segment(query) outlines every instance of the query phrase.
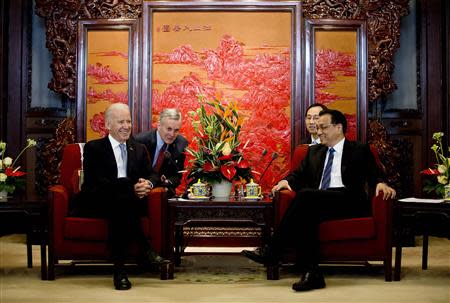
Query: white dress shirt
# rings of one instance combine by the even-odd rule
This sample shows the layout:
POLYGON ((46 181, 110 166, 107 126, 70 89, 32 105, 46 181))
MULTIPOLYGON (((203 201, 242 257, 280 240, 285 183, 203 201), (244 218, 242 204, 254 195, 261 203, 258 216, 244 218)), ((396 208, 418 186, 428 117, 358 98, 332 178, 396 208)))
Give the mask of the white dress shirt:
MULTIPOLYGON (((344 138, 333 147, 334 151, 335 149, 333 162, 331 172, 330 184, 329 188, 340 188, 344 187, 344 185, 342 179, 342 175, 341 168, 343 149, 345 138, 344 138)), ((324 167, 325 168, 327 161, 328 163, 329 152, 327 150, 326 160, 325 158, 324 167)), ((319 185, 319 189, 321 186, 322 180, 319 185)), ((322 179, 323 177, 323 171, 322 173, 322 179)))
POLYGON ((319 137, 316 139, 315 140, 311 134, 311 141, 310 145, 314 145, 322 143, 320 141, 320 137, 319 137))
POLYGON ((161 137, 159 133, 159 131, 157 131, 156 134, 157 144, 155 150, 155 152, 152 165, 154 167, 158 158, 160 152, 162 147, 164 144, 165 143, 161 137))
POLYGON ((126 164, 122 158, 121 153, 121 152, 119 145, 121 144, 110 135, 108 135, 108 137, 112 146, 117 166, 118 178, 127 177, 126 168, 126 164))

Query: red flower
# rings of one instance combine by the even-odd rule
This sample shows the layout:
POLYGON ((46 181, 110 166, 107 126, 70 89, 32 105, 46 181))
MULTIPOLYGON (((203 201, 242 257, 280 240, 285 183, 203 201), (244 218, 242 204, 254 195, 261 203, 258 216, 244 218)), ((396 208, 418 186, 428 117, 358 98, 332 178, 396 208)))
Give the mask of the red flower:
POLYGON ((437 169, 433 169, 430 168, 426 169, 420 172, 421 174, 425 175, 436 176, 440 175, 439 171, 437 169))
POLYGON ((5 174, 9 177, 20 177, 25 175, 26 173, 19 171, 15 171, 15 173, 11 167, 9 167, 5 169, 5 174))
POLYGON ((223 175, 229 180, 230 180, 235 176, 236 172, 236 170, 234 166, 228 165, 225 165, 221 166, 220 170, 222 174, 223 175))
POLYGON ((245 169, 249 167, 249 165, 248 161, 244 160, 242 160, 238 163, 237 167, 241 169, 245 169))
POLYGON ((229 160, 233 157, 232 156, 231 154, 229 155, 224 155, 218 158, 218 160, 225 160, 223 161, 229 160))
POLYGON ((206 162, 203 166, 203 168, 202 166, 203 170, 208 172, 213 171, 213 167, 211 163, 210 162, 206 162))

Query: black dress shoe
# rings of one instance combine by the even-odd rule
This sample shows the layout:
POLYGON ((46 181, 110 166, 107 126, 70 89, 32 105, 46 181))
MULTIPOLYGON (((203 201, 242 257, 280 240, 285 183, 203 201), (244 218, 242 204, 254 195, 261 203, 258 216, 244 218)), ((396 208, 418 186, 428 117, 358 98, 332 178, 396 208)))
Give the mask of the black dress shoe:
POLYGON ((299 282, 297 282, 292 285, 292 289, 296 291, 307 291, 315 289, 325 288, 326 286, 325 281, 323 276, 319 271, 315 270, 313 271, 308 271, 302 275, 302 276, 299 282))
POLYGON ((146 260, 152 265, 160 265, 165 264, 170 262, 169 260, 165 259, 157 254, 155 251, 151 250, 150 250, 146 252, 147 258, 146 260))
POLYGON ((127 290, 131 288, 132 286, 125 271, 123 270, 119 270, 114 273, 114 285, 116 290, 127 290))
POLYGON ((240 253, 244 256, 250 259, 255 262, 266 265, 276 265, 278 262, 277 258, 275 257, 271 254, 269 254, 269 250, 266 248, 258 248, 253 251, 248 250, 244 250, 240 253))

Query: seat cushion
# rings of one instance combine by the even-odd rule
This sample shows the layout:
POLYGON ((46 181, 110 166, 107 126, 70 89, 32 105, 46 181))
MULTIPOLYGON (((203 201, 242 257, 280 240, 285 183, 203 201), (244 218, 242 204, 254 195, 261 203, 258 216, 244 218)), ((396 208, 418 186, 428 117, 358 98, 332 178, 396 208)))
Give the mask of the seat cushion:
POLYGON ((371 238, 375 237, 375 223, 372 217, 364 217, 362 218, 358 218, 346 219, 327 221, 320 224, 320 241, 337 241, 353 239, 362 239, 371 238))
MULTIPOLYGON (((68 239, 74 240, 85 241, 106 241, 108 236, 108 224, 106 219, 93 218, 71 217, 66 217, 64 224, 64 237, 68 239)), ((149 238, 149 219, 144 217, 141 220, 144 232, 147 238, 149 238)))

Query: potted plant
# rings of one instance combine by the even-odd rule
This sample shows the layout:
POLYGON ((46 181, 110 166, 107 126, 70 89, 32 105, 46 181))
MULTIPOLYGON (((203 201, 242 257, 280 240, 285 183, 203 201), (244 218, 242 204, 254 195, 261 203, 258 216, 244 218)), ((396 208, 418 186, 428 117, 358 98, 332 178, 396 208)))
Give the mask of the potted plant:
POLYGON ((422 171, 421 174, 433 177, 432 181, 429 179, 425 180, 424 191, 429 193, 434 191, 437 196, 442 197, 446 200, 450 201, 450 158, 444 154, 446 153, 450 153, 450 147, 444 150, 442 139, 444 135, 443 132, 438 132, 433 134, 433 138, 435 141, 431 148, 435 152, 436 161, 435 168, 429 168, 422 171))
POLYGON ((212 195, 221 198, 229 197, 233 180, 238 180, 241 182, 248 182, 252 176, 252 172, 248 162, 244 159, 243 152, 247 144, 242 145, 239 139, 239 135, 243 122, 243 118, 239 116, 236 102, 230 101, 226 103, 217 99, 208 101, 199 96, 200 107, 195 111, 189 112, 194 130, 193 147, 186 150, 188 157, 188 179, 190 184, 194 183, 200 180, 212 186, 212 195), (219 192, 220 188, 223 188, 223 192, 219 192))
POLYGON ((25 172, 20 171, 20 166, 15 166, 18 160, 25 150, 36 145, 36 141, 31 139, 27 139, 27 144, 21 151, 15 159, 10 157, 6 157, 6 148, 7 144, 0 141, 0 200, 4 202, 7 198, 7 194, 12 194, 18 188, 23 188, 25 185, 25 180, 24 178, 25 172))

